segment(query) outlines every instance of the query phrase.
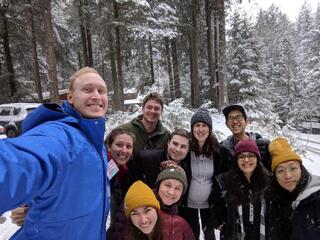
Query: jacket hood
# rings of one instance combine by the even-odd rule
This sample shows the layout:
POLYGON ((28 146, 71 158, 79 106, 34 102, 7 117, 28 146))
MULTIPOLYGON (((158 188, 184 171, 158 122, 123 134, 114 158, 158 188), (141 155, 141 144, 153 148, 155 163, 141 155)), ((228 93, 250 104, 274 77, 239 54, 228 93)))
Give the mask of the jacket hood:
POLYGON ((315 175, 311 175, 311 179, 310 181, 307 185, 305 189, 300 193, 295 201, 293 201, 292 206, 294 209, 298 206, 301 201, 307 198, 314 193, 320 190, 320 176, 315 175))
POLYGON ((99 153, 102 151, 103 146, 103 141, 100 140, 104 138, 105 126, 105 120, 103 117, 91 119, 84 118, 65 100, 61 106, 54 104, 44 104, 40 106, 29 114, 28 114, 26 118, 22 124, 22 134, 29 130, 43 123, 51 121, 59 120, 68 124, 74 125, 75 127, 80 129, 85 132, 87 136, 96 147, 99 153))
MULTIPOLYGON (((62 107, 56 104, 43 104, 30 113, 29 113, 25 119, 22 123, 22 133, 23 133, 45 122, 50 121, 61 119, 68 116, 63 110, 62 107)), ((68 105, 71 107, 69 104, 62 104, 64 105, 68 105)))

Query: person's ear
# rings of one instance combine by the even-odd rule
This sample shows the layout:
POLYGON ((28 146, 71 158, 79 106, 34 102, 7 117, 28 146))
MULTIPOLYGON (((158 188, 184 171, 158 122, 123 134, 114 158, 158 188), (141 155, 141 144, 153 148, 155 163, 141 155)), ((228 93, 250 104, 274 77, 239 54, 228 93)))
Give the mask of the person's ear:
POLYGON ((67 99, 70 104, 73 104, 73 96, 72 92, 68 92, 67 95, 67 99))

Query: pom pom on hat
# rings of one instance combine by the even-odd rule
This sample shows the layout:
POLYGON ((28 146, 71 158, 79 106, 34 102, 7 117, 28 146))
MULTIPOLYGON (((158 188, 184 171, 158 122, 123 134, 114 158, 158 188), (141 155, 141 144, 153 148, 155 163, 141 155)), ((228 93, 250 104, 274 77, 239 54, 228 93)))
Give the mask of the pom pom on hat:
POLYGON ((183 190, 182 194, 184 194, 186 192, 188 185, 186 174, 183 168, 178 165, 173 161, 172 160, 169 160, 162 162, 160 166, 161 171, 158 175, 156 182, 156 185, 160 184, 161 182, 162 181, 166 179, 175 179, 181 182, 183 186, 183 190))
POLYGON ((193 115, 191 119, 191 131, 193 128, 194 124, 198 122, 202 122, 209 126, 210 131, 212 131, 212 119, 207 109, 203 108, 199 108, 193 115))
POLYGON ((137 208, 145 206, 150 206, 155 208, 160 211, 160 204, 150 187, 146 185, 146 184, 139 180, 132 184, 128 190, 125 196, 124 201, 124 209, 126 217, 129 218, 129 215, 131 211, 137 208))
POLYGON ((250 152, 255 154, 260 161, 261 157, 260 152, 257 146, 256 141, 253 140, 249 138, 247 139, 245 139, 238 142, 235 147, 234 155, 235 159, 240 153, 245 152, 250 152))
POLYGON ((289 161, 297 161, 302 162, 301 157, 293 151, 287 140, 287 139, 280 137, 275 139, 269 144, 269 151, 271 155, 272 159, 272 169, 273 173, 274 171, 278 165, 284 162, 289 161))

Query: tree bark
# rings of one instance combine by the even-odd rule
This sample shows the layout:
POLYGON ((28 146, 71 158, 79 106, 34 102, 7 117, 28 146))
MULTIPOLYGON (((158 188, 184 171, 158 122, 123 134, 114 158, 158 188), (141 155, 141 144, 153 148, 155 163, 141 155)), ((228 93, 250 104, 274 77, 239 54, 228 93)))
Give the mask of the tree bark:
POLYGON ((150 35, 149 37, 148 43, 149 47, 149 51, 150 67, 151 81, 151 85, 155 83, 154 68, 153 58, 152 43, 150 35))
POLYGON ((88 6, 88 4, 87 0, 78 0, 78 10, 80 21, 80 28, 81 40, 83 51, 84 64, 87 66, 93 67, 93 60, 92 47, 91 38, 90 23, 88 14, 89 13, 83 12, 83 8, 88 6))
POLYGON ((51 5, 51 0, 45 0, 42 6, 44 26, 44 30, 46 49, 47 62, 49 70, 49 78, 50 98, 51 102, 54 102, 58 104, 60 102, 58 90, 57 71, 57 67, 55 51, 55 46, 53 28, 52 24, 51 5))
POLYGON ((179 64, 177 52, 176 43, 176 39, 173 39, 171 40, 172 56, 173 74, 174 84, 175 98, 181 98, 180 78, 179 71, 179 64))
MULTIPOLYGON (((124 92, 123 94, 124 89, 123 80, 122 61, 121 48, 120 33, 120 29, 119 25, 116 25, 115 29, 116 45, 116 54, 117 70, 117 74, 119 94, 119 106, 121 110, 124 110, 124 92)), ((114 0, 114 17, 117 21, 117 18, 119 18, 119 14, 118 3, 114 0)))
POLYGON ((34 16, 32 7, 31 2, 31 0, 29 0, 30 7, 28 8, 30 25, 32 38, 32 58, 33 74, 35 82, 36 88, 36 90, 38 97, 39 102, 43 102, 42 89, 39 71, 39 67, 37 49, 37 44, 35 31, 34 20, 34 16))
POLYGON ((112 33, 111 31, 108 35, 109 45, 109 53, 111 68, 112 80, 114 93, 112 99, 112 109, 115 110, 120 110, 119 101, 120 103, 119 96, 119 88, 117 76, 117 71, 116 67, 115 54, 113 43, 113 38, 112 33))
POLYGON ((175 98, 174 86, 174 82, 172 70, 171 52, 169 41, 169 39, 167 38, 165 38, 165 43, 166 55, 167 69, 169 80, 169 82, 170 96, 172 102, 175 98))
POLYGON ((191 56, 192 60, 191 63, 192 75, 191 79, 192 91, 193 99, 192 103, 191 103, 193 107, 199 107, 201 103, 200 90, 200 79, 199 75, 198 54, 198 46, 199 42, 198 25, 199 4, 199 0, 192 0, 192 27, 190 39, 191 47, 191 56))
POLYGON ((228 97, 227 90, 226 77, 225 72, 226 74, 226 40, 225 19, 224 0, 217 0, 218 23, 219 39, 219 57, 218 61, 219 81, 219 108, 221 109, 228 104, 228 97))
POLYGON ((9 43, 9 37, 8 30, 6 13, 6 9, 5 9, 1 7, 0 10, 0 26, 1 24, 2 28, 0 31, 1 36, 3 41, 3 45, 6 63, 6 66, 8 74, 8 80, 10 91, 9 96, 11 97, 15 94, 17 90, 16 85, 15 76, 12 58, 9 43))
POLYGON ((216 107, 218 106, 218 100, 215 89, 216 88, 215 67, 214 45, 213 34, 214 28, 213 30, 212 19, 212 0, 206 0, 205 3, 206 16, 207 34, 207 46, 208 60, 209 80, 209 92, 210 100, 213 101, 216 107))

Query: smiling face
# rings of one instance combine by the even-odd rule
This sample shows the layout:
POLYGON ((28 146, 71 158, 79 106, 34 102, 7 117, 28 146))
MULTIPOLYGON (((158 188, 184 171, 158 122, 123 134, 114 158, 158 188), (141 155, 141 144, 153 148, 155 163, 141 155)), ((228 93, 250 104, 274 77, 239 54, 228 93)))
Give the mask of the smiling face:
POLYGON ((226 123, 227 126, 234 135, 240 135, 244 133, 245 132, 245 128, 247 124, 246 120, 243 115, 239 110, 234 110, 229 113, 227 118, 226 123))
POLYGON ((204 144, 209 135, 209 126, 206 124, 202 122, 198 122, 193 125, 193 127, 192 132, 193 136, 198 142, 198 143, 200 146, 204 144))
POLYGON ((257 165, 257 157, 254 153, 250 152, 241 152, 237 157, 238 166, 243 173, 246 178, 250 181, 250 177, 251 177, 257 165))
POLYGON ((283 163, 279 164, 275 170, 275 174, 277 181, 281 187, 282 187, 288 191, 291 192, 295 189, 299 182, 301 177, 301 167, 300 162, 296 161, 288 161, 283 163))
POLYGON ((162 108, 160 103, 153 99, 149 99, 145 104, 142 110, 143 112, 143 121, 144 121, 150 124, 157 124, 157 122, 158 122, 162 112, 162 108))
POLYGON ((172 160, 178 163, 185 158, 188 153, 189 149, 189 139, 185 137, 178 135, 174 135, 168 143, 168 153, 170 160, 172 160))
POLYGON ((173 179, 164 179, 166 180, 162 180, 159 186, 158 193, 159 196, 163 204, 167 206, 171 206, 173 204, 177 203, 180 199, 182 195, 183 189, 183 185, 179 180, 173 179))
POLYGON ((81 75, 73 82, 73 86, 68 95, 68 101, 83 117, 88 118, 94 118, 103 117, 107 110, 108 106, 107 89, 105 81, 101 78, 100 74, 89 72, 81 75))
POLYGON ((130 218, 134 226, 138 228, 139 230, 145 234, 151 234, 156 224, 158 217, 158 215, 156 209, 152 207, 147 206, 143 206, 135 209, 130 212, 130 218))
POLYGON ((131 157, 132 156, 133 146, 133 137, 127 134, 119 134, 117 135, 116 135, 111 145, 108 145, 107 147, 110 153, 112 158, 116 163, 118 165, 125 165, 131 157))

